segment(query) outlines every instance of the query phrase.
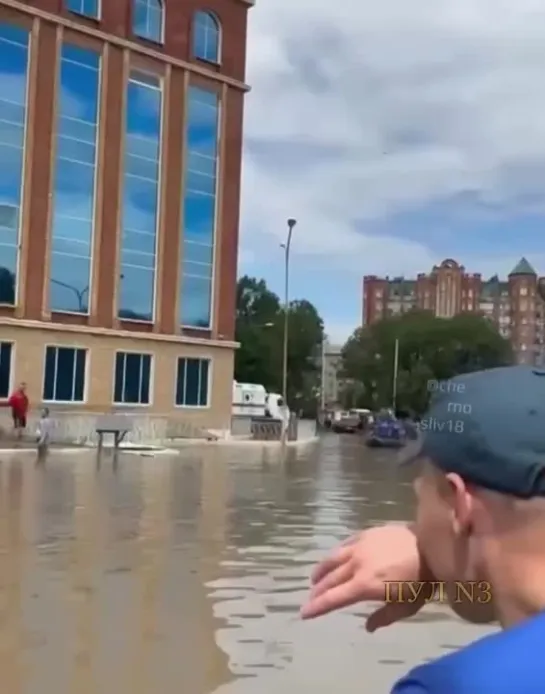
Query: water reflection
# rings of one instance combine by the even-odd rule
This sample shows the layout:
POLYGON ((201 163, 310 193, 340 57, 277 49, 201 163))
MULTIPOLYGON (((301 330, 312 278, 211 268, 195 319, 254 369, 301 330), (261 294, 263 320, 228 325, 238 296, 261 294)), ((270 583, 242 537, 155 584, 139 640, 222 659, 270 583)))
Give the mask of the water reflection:
POLYGON ((104 464, 97 471, 92 456, 60 457, 37 469, 30 458, 0 456, 0 649, 2 689, 14 694, 129 693, 240 694, 275 691, 282 685, 287 693, 325 691, 359 692, 372 680, 374 692, 387 687, 399 672, 416 662, 458 646, 475 633, 452 619, 439 608, 431 608, 416 624, 402 625, 370 638, 361 630, 363 610, 351 610, 314 623, 302 623, 296 614, 307 590, 309 569, 326 549, 365 524, 381 519, 403 519, 411 513, 411 489, 388 456, 371 456, 351 438, 331 437, 309 455, 293 455, 282 465, 275 450, 204 447, 172 458, 123 456, 117 468, 104 464))

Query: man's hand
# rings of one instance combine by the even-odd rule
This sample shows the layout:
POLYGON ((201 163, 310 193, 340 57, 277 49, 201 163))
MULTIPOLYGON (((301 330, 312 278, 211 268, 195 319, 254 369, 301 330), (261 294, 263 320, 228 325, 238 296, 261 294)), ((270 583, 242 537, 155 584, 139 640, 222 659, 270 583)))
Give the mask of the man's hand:
POLYGON ((384 603, 387 581, 400 581, 433 580, 422 560, 418 549, 415 536, 410 525, 391 524, 365 530, 336 550, 316 567, 312 575, 312 589, 308 600, 301 610, 302 619, 311 619, 362 601, 378 601, 383 603, 367 620, 366 627, 370 632, 411 616, 420 610, 425 603, 425 596, 414 602, 399 602, 384 603))

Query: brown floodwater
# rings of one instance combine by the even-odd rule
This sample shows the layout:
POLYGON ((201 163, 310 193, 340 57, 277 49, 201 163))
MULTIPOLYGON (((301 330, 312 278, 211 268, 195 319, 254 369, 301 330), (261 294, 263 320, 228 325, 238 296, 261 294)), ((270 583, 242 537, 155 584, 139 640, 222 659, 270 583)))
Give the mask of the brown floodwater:
POLYGON ((297 613, 307 591, 310 569, 329 549, 361 527, 380 521, 408 519, 412 510, 412 489, 388 453, 367 451, 355 437, 329 436, 305 452, 290 451, 288 461, 281 462, 275 448, 206 446, 186 449, 178 455, 149 457, 123 453, 115 467, 106 457, 99 468, 92 453, 58 454, 37 468, 31 455, 0 453, 0 691, 14 694, 276 694, 280 686, 285 694, 387 692, 395 678, 414 665, 457 647, 486 631, 462 624, 439 606, 431 606, 414 620, 369 636, 362 628, 368 606, 349 609, 316 621, 302 623, 297 613))

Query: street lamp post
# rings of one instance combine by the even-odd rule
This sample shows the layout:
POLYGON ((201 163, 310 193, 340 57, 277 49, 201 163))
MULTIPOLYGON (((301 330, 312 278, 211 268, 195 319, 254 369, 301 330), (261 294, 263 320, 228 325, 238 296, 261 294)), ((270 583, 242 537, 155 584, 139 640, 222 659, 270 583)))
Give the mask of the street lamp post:
MULTIPOLYGON (((283 347, 282 387, 282 394, 284 402, 284 407, 287 408, 287 394, 288 358, 289 332, 289 271, 290 251, 292 235, 293 230, 297 221, 291 218, 287 220, 288 233, 286 243, 281 245, 285 252, 285 271, 284 304, 284 324, 283 347)), ((283 442, 285 442, 287 431, 287 422, 283 429, 283 442)))
POLYGON ((325 392, 326 368, 326 337, 322 334, 321 351, 321 373, 320 384, 321 388, 320 399, 320 407, 322 415, 324 414, 325 410, 326 403, 325 392))
POLYGON ((78 303, 78 308, 80 312, 84 312, 85 308, 84 298, 89 290, 89 285, 82 290, 80 290, 76 287, 70 284, 57 280, 53 278, 50 278, 51 282, 56 285, 62 287, 71 291, 76 295, 78 303))

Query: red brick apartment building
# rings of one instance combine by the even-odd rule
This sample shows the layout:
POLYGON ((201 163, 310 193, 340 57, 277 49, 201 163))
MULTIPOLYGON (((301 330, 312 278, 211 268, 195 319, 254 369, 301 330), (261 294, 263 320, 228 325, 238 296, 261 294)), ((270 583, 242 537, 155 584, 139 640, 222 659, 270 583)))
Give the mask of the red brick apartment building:
POLYGON ((243 116, 247 16, 252 0, 0 0, 0 398, 5 398, 17 381, 27 381, 32 401, 104 412, 114 407, 138 407, 153 413, 179 414, 194 424, 222 429, 229 427, 235 343, 234 335, 243 116))
POLYGON ((541 280, 526 259, 522 258, 505 281, 495 276, 485 281, 480 274, 467 274, 465 268, 452 259, 445 260, 428 274, 419 274, 416 279, 394 278, 381 278, 374 276, 365 276, 363 282, 363 324, 370 324, 385 317, 402 313, 412 308, 429 309, 437 316, 448 318, 462 312, 480 312, 493 321, 502 335, 511 341, 519 363, 543 364, 545 360, 544 345, 545 332, 543 303, 537 292, 541 280))

